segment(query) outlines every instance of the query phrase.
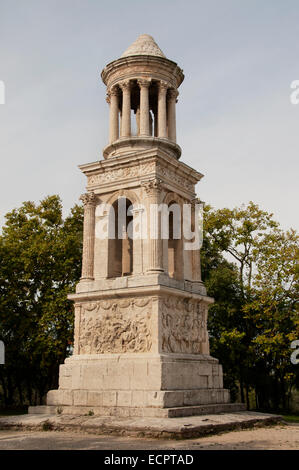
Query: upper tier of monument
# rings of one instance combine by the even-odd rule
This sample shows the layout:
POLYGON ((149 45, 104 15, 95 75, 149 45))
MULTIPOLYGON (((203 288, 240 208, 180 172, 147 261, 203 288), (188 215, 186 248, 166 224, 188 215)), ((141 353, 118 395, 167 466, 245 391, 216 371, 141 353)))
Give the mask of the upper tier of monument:
POLYGON ((178 89, 184 78, 182 69, 173 61, 167 58, 150 35, 144 34, 137 38, 119 58, 109 63, 103 70, 101 74, 102 79, 107 88, 107 101, 110 107, 109 130, 109 145, 104 148, 104 158, 108 158, 126 154, 133 149, 139 151, 158 146, 176 159, 181 156, 181 149, 176 143, 176 106, 178 94, 178 89))

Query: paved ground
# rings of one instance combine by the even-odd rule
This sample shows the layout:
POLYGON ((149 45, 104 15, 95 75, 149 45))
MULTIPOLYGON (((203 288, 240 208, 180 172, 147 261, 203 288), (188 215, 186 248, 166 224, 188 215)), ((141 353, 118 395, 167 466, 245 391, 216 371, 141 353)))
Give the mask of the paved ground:
POLYGON ((0 431, 0 450, 8 449, 29 450, 35 450, 39 449, 46 450, 69 450, 73 449, 80 450, 157 450, 161 449, 170 450, 246 450, 264 449, 279 450, 288 449, 292 450, 299 449, 299 424, 291 424, 287 425, 278 425, 270 427, 247 430, 229 432, 214 436, 205 437, 194 439, 176 441, 172 440, 152 439, 128 437, 100 436, 94 434, 74 433, 59 431, 18 431, 4 430, 0 431))
POLYGON ((0 429, 4 430, 35 431, 50 431, 73 432, 96 434, 101 434, 128 437, 147 438, 151 439, 158 438, 168 438, 173 439, 184 438, 197 438, 201 436, 206 436, 211 433, 215 434, 220 432, 276 424, 280 421, 280 417, 275 415, 248 411, 241 411, 232 413, 206 414, 202 415, 176 418, 127 417, 82 415, 58 414, 45 414, 41 413, 2 417, 0 417, 0 429))

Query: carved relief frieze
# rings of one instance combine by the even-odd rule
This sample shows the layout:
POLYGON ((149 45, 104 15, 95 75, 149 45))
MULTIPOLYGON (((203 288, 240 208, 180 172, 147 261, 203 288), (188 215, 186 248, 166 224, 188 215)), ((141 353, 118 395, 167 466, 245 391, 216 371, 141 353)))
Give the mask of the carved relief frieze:
POLYGON ((139 165, 130 166, 104 170, 103 172, 94 175, 88 176, 88 186, 101 185, 132 178, 140 178, 154 173, 159 177, 166 180, 170 183, 174 183, 188 191, 194 191, 194 183, 190 182, 190 180, 177 172, 169 166, 162 165, 160 162, 151 161, 149 162, 145 162, 139 165))
POLYGON ((157 174, 162 177, 168 180, 172 183, 175 183, 180 186, 188 190, 189 191, 194 191, 194 184, 191 182, 186 178, 178 174, 172 169, 163 165, 159 162, 157 165, 157 174))
POLYGON ((201 344, 207 341, 207 307, 204 302, 193 299, 179 299, 174 296, 161 299, 162 331, 162 352, 200 354, 202 351, 201 344))
POLYGON ((105 184, 116 181, 121 180, 128 178, 138 177, 146 175, 152 173, 155 169, 155 163, 153 160, 152 162, 144 163, 140 165, 133 166, 113 169, 107 170, 102 173, 94 175, 88 177, 88 185, 90 186, 98 184, 105 184))
POLYGON ((148 297, 118 299, 104 300, 82 304, 82 311, 81 315, 79 344, 80 354, 126 353, 133 352, 150 352, 152 344, 152 317, 151 313, 152 307, 152 300, 148 297))

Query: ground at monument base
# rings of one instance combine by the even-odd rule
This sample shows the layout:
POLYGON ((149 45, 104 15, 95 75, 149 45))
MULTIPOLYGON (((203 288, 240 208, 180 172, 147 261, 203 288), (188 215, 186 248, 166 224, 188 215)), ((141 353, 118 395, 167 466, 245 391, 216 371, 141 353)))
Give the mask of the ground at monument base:
POLYGON ((66 406, 52 405, 30 406, 28 410, 28 414, 56 414, 90 416, 93 415, 101 417, 113 416, 117 418, 173 418, 220 413, 229 413, 241 411, 245 411, 246 407, 243 403, 220 403, 218 404, 211 404, 191 406, 185 406, 169 408, 153 407, 130 407, 126 406, 118 407, 112 406, 108 407, 98 406, 94 407, 90 406, 66 406))
POLYGON ((33 414, 4 417, 0 417, 0 430, 11 429, 39 431, 37 430, 51 430, 60 431, 83 432, 104 435, 110 435, 144 437, 180 439, 198 437, 221 432, 276 424, 281 421, 281 417, 277 415, 245 411, 240 412, 213 414, 176 418, 127 418, 88 416, 41 414, 33 414))
MULTIPOLYGON (((73 450, 77 451, 88 450, 102 450, 104 457, 110 451, 127 451, 127 455, 136 451, 168 450, 172 452, 188 451, 192 453, 204 450, 210 451, 206 456, 201 452, 197 457, 201 459, 206 458, 211 464, 211 451, 224 450, 297 450, 299 446, 299 423, 280 424, 271 426, 253 427, 249 429, 234 430, 192 439, 158 439, 102 435, 84 432, 50 431, 33 431, 27 430, 21 431, 8 429, 0 431, 0 450, 73 450)), ((230 452, 226 459, 231 459, 230 452)), ((223 452, 219 457, 223 459, 223 452)), ((25 458, 23 453, 21 458, 25 458)), ((256 458, 254 453, 252 458, 256 458)), ((243 455, 239 454, 241 459, 243 455)))

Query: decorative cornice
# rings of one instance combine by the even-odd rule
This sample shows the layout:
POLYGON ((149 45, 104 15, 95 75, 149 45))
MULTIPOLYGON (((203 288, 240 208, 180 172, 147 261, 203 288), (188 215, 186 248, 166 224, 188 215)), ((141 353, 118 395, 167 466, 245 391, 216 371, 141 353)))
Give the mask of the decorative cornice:
POLYGON ((178 160, 181 155, 181 148, 175 143, 167 139, 161 139, 156 137, 138 136, 131 136, 126 138, 122 138, 106 146, 103 151, 104 158, 108 159, 115 156, 120 156, 124 148, 127 154, 127 150, 129 145, 133 151, 134 148, 134 156, 136 155, 136 151, 146 151, 155 148, 160 148, 173 155, 174 159, 178 160))
POLYGON ((124 73, 132 71, 137 67, 138 71, 136 78, 145 68, 149 73, 159 69, 160 73, 154 78, 157 79, 167 76, 170 83, 172 83, 177 87, 180 85, 184 78, 183 70, 174 62, 166 58, 151 56, 132 56, 115 60, 109 63, 103 70, 101 74, 104 83, 108 85, 117 81, 120 76, 124 77, 124 73))

